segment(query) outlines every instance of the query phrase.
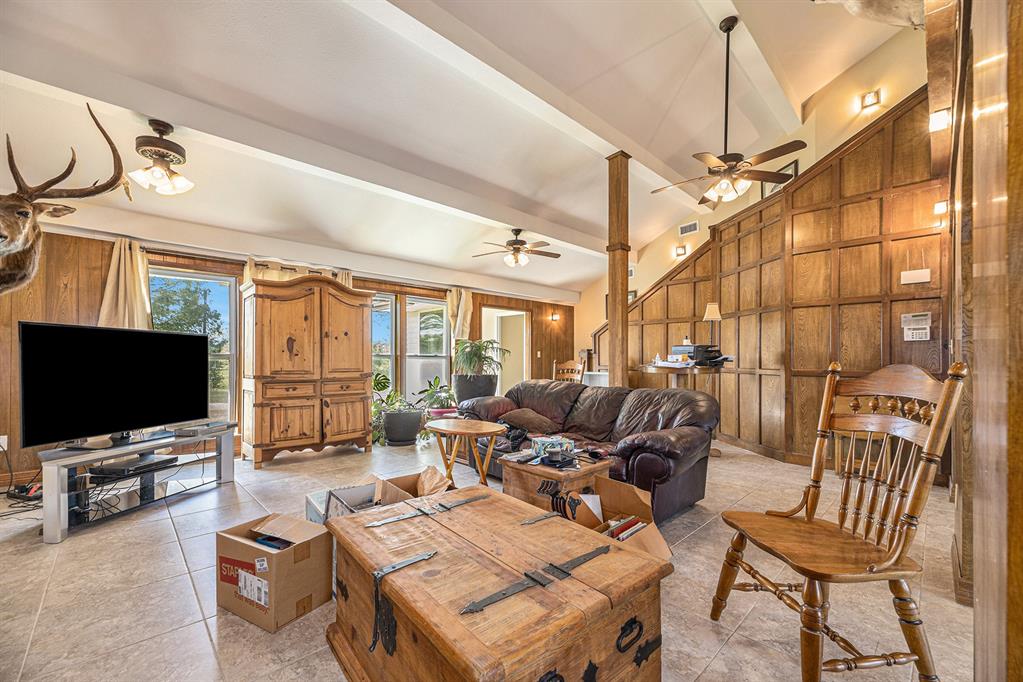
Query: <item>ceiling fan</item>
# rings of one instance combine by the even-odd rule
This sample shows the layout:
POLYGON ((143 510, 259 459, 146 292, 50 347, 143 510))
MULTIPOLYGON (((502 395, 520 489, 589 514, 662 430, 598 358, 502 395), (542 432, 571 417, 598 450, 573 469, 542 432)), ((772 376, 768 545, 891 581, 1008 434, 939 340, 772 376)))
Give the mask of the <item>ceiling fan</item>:
POLYGON ((738 22, 738 17, 730 16, 720 21, 719 28, 726 37, 724 124, 724 153, 718 156, 706 151, 692 155, 707 166, 707 174, 689 179, 653 190, 652 194, 693 182, 704 180, 713 180, 698 203, 707 204, 713 209, 721 202, 730 202, 742 195, 751 187, 754 181, 784 183, 792 178, 792 174, 753 169, 755 166, 805 148, 807 144, 801 140, 794 140, 745 159, 741 153, 728 153, 728 125, 730 68, 730 34, 738 22))
POLYGON ((479 257, 504 253, 504 262, 509 267, 519 266, 524 267, 529 261, 528 255, 540 256, 552 258, 559 258, 562 254, 546 251, 537 250, 543 247, 551 246, 548 242, 540 241, 529 243, 519 237, 523 230, 517 228, 512 230, 513 238, 504 244, 500 244, 489 242, 483 242, 488 245, 499 247, 501 250, 478 254, 472 257, 479 257))

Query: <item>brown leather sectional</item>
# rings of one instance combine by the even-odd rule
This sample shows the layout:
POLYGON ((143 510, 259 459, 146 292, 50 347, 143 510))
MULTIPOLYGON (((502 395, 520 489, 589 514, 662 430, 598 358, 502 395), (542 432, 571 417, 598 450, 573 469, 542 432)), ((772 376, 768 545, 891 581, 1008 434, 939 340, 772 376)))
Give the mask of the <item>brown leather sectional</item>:
MULTIPOLYGON (((571 438, 580 447, 599 452, 614 459, 610 476, 651 492, 654 520, 659 523, 690 507, 704 497, 711 433, 719 421, 719 404, 712 396, 701 392, 676 389, 636 389, 589 386, 575 383, 549 380, 530 380, 515 385, 505 395, 471 399, 459 404, 459 412, 469 418, 496 422, 506 417, 543 427, 542 431, 571 438)), ((527 428, 531 434, 542 430, 527 428)))

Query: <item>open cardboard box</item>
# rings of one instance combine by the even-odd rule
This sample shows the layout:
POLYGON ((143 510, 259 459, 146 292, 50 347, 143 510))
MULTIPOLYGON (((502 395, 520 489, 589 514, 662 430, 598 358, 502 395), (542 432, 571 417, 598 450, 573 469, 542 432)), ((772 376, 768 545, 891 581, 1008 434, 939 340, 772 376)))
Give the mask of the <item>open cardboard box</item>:
POLYGON ((600 499, 600 505, 603 518, 599 518, 582 499, 578 492, 571 492, 570 496, 580 500, 576 510, 575 522, 599 532, 606 530, 608 522, 621 517, 635 515, 648 525, 623 541, 622 545, 641 550, 659 558, 671 560, 672 552, 653 521, 650 494, 632 485, 605 477, 599 476, 594 479, 593 491, 600 499))
POLYGON ((407 499, 419 497, 455 489, 455 485, 447 479, 444 473, 434 466, 429 466, 417 473, 388 478, 383 481, 407 495, 407 499))
POLYGON ((424 486, 431 490, 428 495, 443 491, 434 489, 443 484, 443 490, 451 490, 455 488, 436 467, 430 466, 417 473, 387 478, 381 478, 373 475, 354 485, 315 493, 306 496, 306 518, 315 523, 324 524, 331 518, 379 506, 389 505, 422 496, 424 486))
POLYGON ((331 599, 331 565, 332 547, 331 536, 325 527, 302 519, 278 514, 269 514, 218 532, 216 538, 217 568, 217 605, 272 633, 331 599), (278 549, 256 542, 262 535, 282 539, 291 545, 278 549))

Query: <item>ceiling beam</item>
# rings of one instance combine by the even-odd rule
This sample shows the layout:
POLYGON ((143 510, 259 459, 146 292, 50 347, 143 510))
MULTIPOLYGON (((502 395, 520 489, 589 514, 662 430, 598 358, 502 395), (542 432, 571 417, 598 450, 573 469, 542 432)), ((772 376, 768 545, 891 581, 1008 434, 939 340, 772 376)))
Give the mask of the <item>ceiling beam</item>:
MULTIPOLYGON (((634 158, 630 173, 652 188, 680 182, 684 177, 639 143, 510 55, 460 20, 430 0, 365 0, 352 6, 461 72, 605 157, 619 150, 626 150, 634 158)), ((708 209, 687 193, 681 192, 675 194, 684 210, 707 214, 708 209)))
POLYGON ((135 239, 149 244, 193 250, 200 253, 274 259, 347 269, 358 275, 438 285, 444 287, 456 286, 508 295, 572 305, 579 303, 579 292, 534 283, 473 273, 404 260, 367 254, 233 230, 215 226, 181 221, 81 201, 65 200, 77 210, 57 222, 44 222, 44 231, 77 234, 82 231, 135 239))
POLYGON ((778 123, 787 134, 792 134, 801 124, 801 102, 791 102, 782 86, 732 0, 697 0, 710 20, 716 25, 723 19, 729 16, 739 16, 740 22, 732 32, 731 41, 732 57, 756 86, 758 94, 762 97, 778 123))
POLYGON ((138 112, 152 112, 180 127, 185 127, 367 183, 413 198, 451 208, 501 226, 522 228, 564 248, 603 257, 605 245, 600 237, 440 181, 396 167, 261 121, 254 116, 243 115, 117 73, 88 56, 39 38, 28 39, 0 25, 0 39, 4 46, 0 68, 13 74, 138 112))

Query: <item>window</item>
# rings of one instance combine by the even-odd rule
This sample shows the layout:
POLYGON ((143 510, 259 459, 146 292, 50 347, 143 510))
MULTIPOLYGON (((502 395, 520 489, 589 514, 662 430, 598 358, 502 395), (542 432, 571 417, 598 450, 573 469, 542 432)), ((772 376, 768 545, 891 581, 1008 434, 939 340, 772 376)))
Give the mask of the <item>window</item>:
POLYGON ((450 374, 449 335, 445 302, 426 298, 417 298, 409 296, 406 301, 405 312, 406 332, 405 330, 406 352, 404 370, 404 391, 407 399, 414 399, 416 393, 424 389, 427 383, 437 376, 441 377, 442 383, 448 383, 450 374))
POLYGON ((392 387, 395 383, 395 296, 387 294, 376 294, 372 302, 371 325, 371 339, 373 372, 385 374, 390 379, 392 387))
POLYGON ((154 329, 161 330, 205 334, 209 336, 209 414, 211 419, 234 420, 236 412, 235 380, 236 356, 237 285, 234 277, 156 268, 150 268, 150 289, 154 329))

